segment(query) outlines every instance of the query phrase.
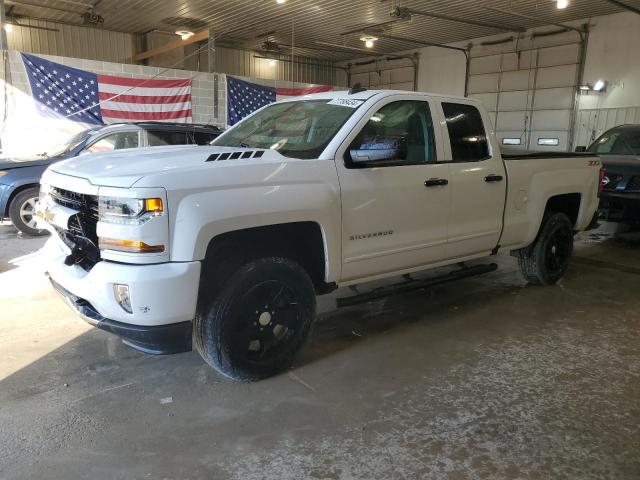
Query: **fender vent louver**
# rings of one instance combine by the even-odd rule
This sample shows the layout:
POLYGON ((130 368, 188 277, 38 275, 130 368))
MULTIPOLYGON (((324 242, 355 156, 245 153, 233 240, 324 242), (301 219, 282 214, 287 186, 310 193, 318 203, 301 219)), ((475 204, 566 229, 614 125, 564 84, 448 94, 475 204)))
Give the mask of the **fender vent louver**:
POLYGON ((206 162, 239 159, 255 158, 259 158, 264 155, 264 151, 238 151, 236 152, 228 152, 217 154, 212 154, 207 158, 206 162))

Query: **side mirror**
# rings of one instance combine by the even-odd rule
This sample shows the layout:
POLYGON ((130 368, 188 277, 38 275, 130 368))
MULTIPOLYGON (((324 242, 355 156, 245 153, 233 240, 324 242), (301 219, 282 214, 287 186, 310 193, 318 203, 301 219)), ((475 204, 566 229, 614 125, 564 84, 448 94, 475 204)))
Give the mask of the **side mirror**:
POLYGON ((350 149, 349 152, 351 159, 354 164, 363 164, 371 162, 387 161, 400 159, 404 157, 400 149, 396 148, 386 148, 382 149, 350 149))
POLYGON ((587 147, 585 146, 578 146, 575 148, 575 152, 579 153, 583 153, 587 151, 587 147))

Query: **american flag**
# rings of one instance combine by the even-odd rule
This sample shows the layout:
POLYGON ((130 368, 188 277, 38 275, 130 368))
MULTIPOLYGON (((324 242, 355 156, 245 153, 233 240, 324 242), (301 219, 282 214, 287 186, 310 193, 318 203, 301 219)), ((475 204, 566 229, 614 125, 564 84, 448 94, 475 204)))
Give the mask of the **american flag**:
POLYGON ((287 97, 304 95, 314 93, 332 91, 332 86, 316 86, 296 88, 277 88, 264 86, 227 76, 227 121, 228 125, 233 125, 254 111, 268 104, 287 97))
POLYGON ((35 56, 23 53, 22 57, 29 80, 33 97, 40 113, 45 116, 62 117, 81 123, 98 124, 145 120, 182 122, 188 123, 192 122, 191 89, 192 81, 188 79, 137 79, 98 74, 66 66, 35 56))

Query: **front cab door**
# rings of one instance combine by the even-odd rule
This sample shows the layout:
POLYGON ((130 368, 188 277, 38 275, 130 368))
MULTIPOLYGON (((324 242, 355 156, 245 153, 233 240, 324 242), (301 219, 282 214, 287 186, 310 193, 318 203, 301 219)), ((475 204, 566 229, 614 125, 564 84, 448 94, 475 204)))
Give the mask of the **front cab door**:
POLYGON ((398 95, 383 100, 370 109, 338 151, 336 161, 340 181, 343 213, 342 222, 343 267, 341 282, 347 283, 430 264, 445 259, 450 195, 448 165, 436 163, 439 152, 431 114, 432 108, 429 101, 398 95))

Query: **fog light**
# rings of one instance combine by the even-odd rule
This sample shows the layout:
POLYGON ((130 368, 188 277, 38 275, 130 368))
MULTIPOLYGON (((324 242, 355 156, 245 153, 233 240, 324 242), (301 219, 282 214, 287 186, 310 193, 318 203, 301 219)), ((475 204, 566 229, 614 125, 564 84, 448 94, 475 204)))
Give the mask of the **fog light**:
POLYGON ((117 302, 126 312, 131 314, 132 310, 130 296, 129 286, 124 284, 114 284, 114 295, 117 302))

